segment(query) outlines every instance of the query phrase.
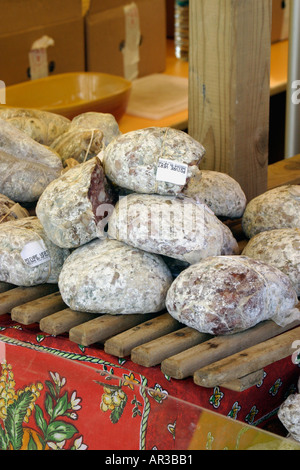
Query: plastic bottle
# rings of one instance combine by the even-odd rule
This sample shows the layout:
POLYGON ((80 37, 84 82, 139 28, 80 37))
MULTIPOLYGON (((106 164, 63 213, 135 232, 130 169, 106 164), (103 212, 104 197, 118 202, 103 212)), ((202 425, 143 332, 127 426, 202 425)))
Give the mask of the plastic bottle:
POLYGON ((179 59, 183 60, 188 61, 189 49, 189 0, 175 0, 174 29, 175 56, 179 59))

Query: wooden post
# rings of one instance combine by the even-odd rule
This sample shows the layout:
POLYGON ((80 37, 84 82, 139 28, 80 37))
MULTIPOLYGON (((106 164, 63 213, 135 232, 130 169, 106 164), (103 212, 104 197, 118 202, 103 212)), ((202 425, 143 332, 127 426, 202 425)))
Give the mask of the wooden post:
POLYGON ((247 197, 248 201, 267 190, 270 87, 271 28, 272 22, 272 0, 190 0, 189 87, 189 134, 204 145, 207 153, 201 168, 227 173, 240 183, 247 197))

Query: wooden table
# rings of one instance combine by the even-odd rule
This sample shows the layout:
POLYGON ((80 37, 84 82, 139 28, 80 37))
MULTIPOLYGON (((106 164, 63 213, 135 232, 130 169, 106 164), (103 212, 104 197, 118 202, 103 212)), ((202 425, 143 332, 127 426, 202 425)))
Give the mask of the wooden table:
POLYGON ((268 166, 268 190, 272 189, 278 186, 286 184, 300 184, 300 154, 289 159, 280 161, 268 166))
MULTIPOLYGON (((270 96, 273 96, 286 90, 288 63, 288 41, 282 41, 271 45, 271 62, 270 85, 270 96)), ((171 127, 183 130, 188 129, 188 109, 183 111, 159 120, 146 119, 125 114, 121 119, 119 124, 121 132, 125 133, 134 130, 154 126, 165 127, 171 127)), ((164 73, 168 75, 173 75, 181 77, 188 78, 189 74, 189 64, 176 58, 174 50, 174 41, 170 39, 167 39, 167 46, 166 69, 164 73)))

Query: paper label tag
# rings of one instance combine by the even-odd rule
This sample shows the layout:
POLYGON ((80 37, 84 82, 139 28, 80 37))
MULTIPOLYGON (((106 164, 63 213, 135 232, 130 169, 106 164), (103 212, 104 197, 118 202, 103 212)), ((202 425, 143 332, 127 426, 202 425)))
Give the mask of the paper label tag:
POLYGON ((31 242, 25 245, 21 252, 21 256, 23 260, 27 265, 31 267, 35 267, 47 262, 51 260, 49 253, 43 241, 37 241, 31 242))
POLYGON ((180 163, 175 161, 164 159, 159 159, 156 177, 156 180, 183 186, 186 184, 188 169, 188 164, 180 163))
POLYGON ((124 74, 124 78, 131 81, 138 77, 139 71, 140 54, 139 49, 140 37, 141 35, 140 28, 139 11, 136 3, 132 2, 131 4, 125 5, 123 9, 125 18, 125 46, 122 51, 123 55, 124 74))
POLYGON ((30 50, 29 55, 30 70, 31 80, 47 77, 49 72, 48 71, 48 56, 47 51, 45 48, 30 50))
POLYGON ((0 103, 1 105, 5 105, 6 103, 6 86, 4 81, 0 80, 0 103))

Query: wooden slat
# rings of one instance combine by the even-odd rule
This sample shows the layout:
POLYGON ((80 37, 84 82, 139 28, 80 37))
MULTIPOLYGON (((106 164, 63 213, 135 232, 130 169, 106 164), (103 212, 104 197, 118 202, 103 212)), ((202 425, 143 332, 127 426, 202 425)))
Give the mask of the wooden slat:
POLYGON ((27 325, 38 322, 43 318, 49 315, 67 308, 59 292, 55 292, 49 295, 18 306, 11 310, 11 316, 12 320, 22 324, 27 325))
POLYGON ((151 367, 161 363, 165 359, 181 352, 197 344, 199 344, 211 338, 212 336, 198 332, 194 329, 187 327, 185 327, 175 332, 173 332, 161 338, 156 339, 135 348, 131 352, 131 359, 133 362, 146 367, 151 367))
POLYGON ((8 291, 0 294, 0 315, 12 312, 10 311, 17 306, 49 294, 54 292, 58 289, 57 285, 51 284, 42 284, 42 285, 31 287, 18 287, 8 291))
POLYGON ((167 313, 153 319, 147 321, 113 337, 106 341, 104 347, 105 352, 120 357, 128 356, 134 348, 147 342, 163 336, 182 327, 182 325, 167 313))
POLYGON ((99 342, 103 342, 114 335, 118 334, 143 322, 151 319, 157 315, 151 314, 131 314, 129 315, 103 315, 76 327, 72 328, 69 332, 69 339, 74 342, 81 345, 86 346, 99 342))
POLYGON ((300 327, 279 335, 273 338, 239 352, 209 365, 198 370, 194 374, 194 382, 199 385, 208 388, 217 386, 223 383, 227 383, 237 379, 245 374, 245 370, 250 374, 275 362, 290 356, 295 352, 293 345, 295 341, 299 341, 300 335, 300 327))
MULTIPOLYGON (((298 324, 290 325, 286 328, 280 327, 272 321, 263 322, 246 331, 232 335, 226 336, 215 337, 199 345, 193 347, 163 361, 161 367, 163 373, 177 379, 182 379, 192 375, 197 370, 219 360, 236 353, 246 348, 262 342, 289 329, 293 326, 298 324)), ((246 367, 242 376, 248 371, 246 367)))
POLYGON ((61 311, 55 313, 44 318, 40 322, 40 330, 49 334, 57 335, 69 332, 70 329, 76 326, 95 318, 95 315, 89 313, 83 312, 77 312, 68 308, 61 311))
POLYGON ((221 386, 235 392, 242 392, 258 384, 263 380, 264 374, 264 370, 262 369, 260 370, 252 373, 245 376, 224 384, 221 384, 221 386))

